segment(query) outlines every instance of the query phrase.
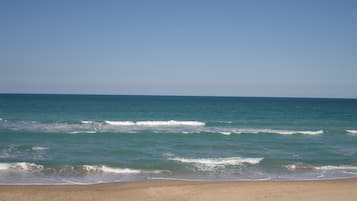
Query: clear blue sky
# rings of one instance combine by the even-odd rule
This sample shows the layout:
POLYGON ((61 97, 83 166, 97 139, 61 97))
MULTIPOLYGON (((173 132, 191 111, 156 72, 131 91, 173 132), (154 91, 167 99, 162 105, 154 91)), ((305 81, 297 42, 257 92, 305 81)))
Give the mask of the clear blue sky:
POLYGON ((231 1, 219 0, 215 1, 173 0, 153 1, 149 0, 107 1, 72 1, 0 0, 0 93, 70 93, 191 95, 266 96, 323 97, 357 97, 357 1, 330 0, 284 1, 231 1))

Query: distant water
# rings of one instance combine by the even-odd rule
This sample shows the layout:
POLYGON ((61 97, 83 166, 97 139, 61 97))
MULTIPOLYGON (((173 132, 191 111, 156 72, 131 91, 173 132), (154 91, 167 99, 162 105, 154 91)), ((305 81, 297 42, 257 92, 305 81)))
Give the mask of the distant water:
POLYGON ((0 183, 35 184, 45 183, 49 184, 60 183, 90 183, 158 179, 240 180, 291 180, 349 178, 357 176, 357 100, 349 99, 251 98, 211 97, 127 96, 73 95, 4 95, 0 96, 0 183))

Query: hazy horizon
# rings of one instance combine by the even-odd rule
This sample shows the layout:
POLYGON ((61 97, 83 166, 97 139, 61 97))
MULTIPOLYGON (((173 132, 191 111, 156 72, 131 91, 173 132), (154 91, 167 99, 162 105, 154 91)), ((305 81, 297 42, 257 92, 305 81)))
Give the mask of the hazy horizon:
POLYGON ((72 1, 51 2, 35 0, 36 1, 1 1, 0 6, 0 22, 1 26, 0 41, 0 93, 73 94, 138 95, 228 96, 237 97, 295 97, 324 98, 357 98, 357 10, 357 2, 353 1, 257 1, 72 1))
POLYGON ((15 92, 15 93, 11 92, 5 93, 0 92, 0 95, 46 95, 73 96, 137 96, 168 97, 194 97, 223 98, 260 98, 265 99, 263 98, 283 99, 287 98, 288 99, 357 99, 357 98, 349 97, 306 97, 302 96, 298 97, 294 96, 247 96, 217 95, 193 95, 175 94, 177 95, 169 94, 125 94, 103 93, 30 93, 19 93, 15 92))

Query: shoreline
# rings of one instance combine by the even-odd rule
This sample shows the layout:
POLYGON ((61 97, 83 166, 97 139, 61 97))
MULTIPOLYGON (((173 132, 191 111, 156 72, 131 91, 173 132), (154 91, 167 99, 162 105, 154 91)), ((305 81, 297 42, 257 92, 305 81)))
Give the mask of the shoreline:
POLYGON ((243 200, 247 201, 268 200, 284 200, 288 201, 303 200, 324 200, 353 201, 357 200, 357 177, 350 179, 317 180, 301 181, 193 181, 171 180, 154 180, 127 182, 106 183, 82 185, 75 184, 61 185, 0 185, 0 201, 7 201, 14 200, 18 201, 25 200, 30 201, 53 200, 74 200, 78 201, 83 200, 147 200, 203 200, 207 201, 220 200, 243 200))
POLYGON ((191 182, 214 183, 222 183, 229 182, 227 183, 235 182, 233 183, 246 182, 310 182, 320 182, 329 181, 352 180, 357 180, 357 176, 353 177, 331 178, 317 179, 319 178, 304 179, 283 179, 279 180, 267 178, 257 179, 239 179, 235 180, 235 179, 230 180, 220 179, 198 179, 176 178, 167 178, 163 177, 153 178, 141 180, 131 180, 117 181, 113 181, 93 183, 82 183, 78 182, 64 183, 0 183, 0 187, 5 186, 85 186, 98 185, 113 184, 111 185, 120 184, 136 183, 157 182, 166 182, 164 181, 171 182, 191 182))

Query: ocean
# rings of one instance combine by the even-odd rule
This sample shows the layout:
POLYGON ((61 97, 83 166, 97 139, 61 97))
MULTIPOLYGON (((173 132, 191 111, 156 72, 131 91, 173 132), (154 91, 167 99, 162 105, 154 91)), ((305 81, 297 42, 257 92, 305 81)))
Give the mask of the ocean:
POLYGON ((357 99, 279 98, 229 97, 148 96, 100 95, 45 95, 23 94, 0 94, 0 184, 90 184, 94 183, 164 179, 203 180, 316 180, 357 177, 357 99))

